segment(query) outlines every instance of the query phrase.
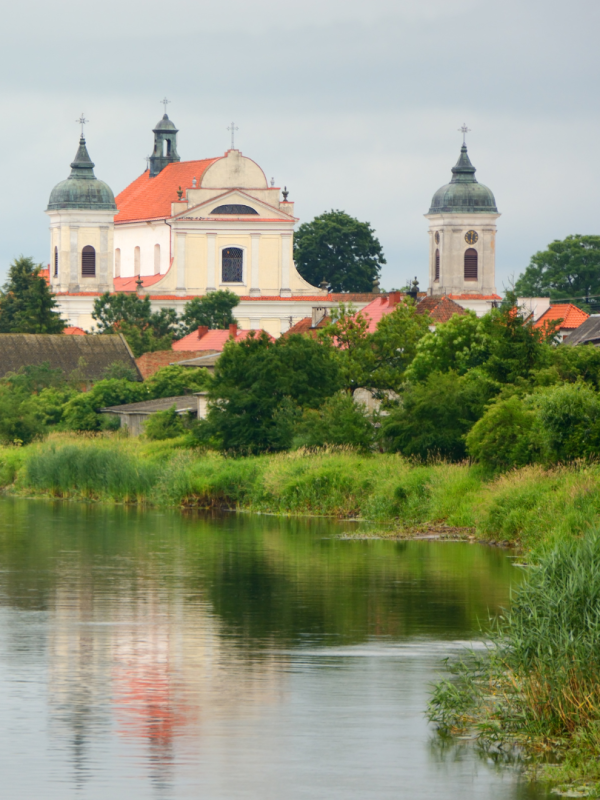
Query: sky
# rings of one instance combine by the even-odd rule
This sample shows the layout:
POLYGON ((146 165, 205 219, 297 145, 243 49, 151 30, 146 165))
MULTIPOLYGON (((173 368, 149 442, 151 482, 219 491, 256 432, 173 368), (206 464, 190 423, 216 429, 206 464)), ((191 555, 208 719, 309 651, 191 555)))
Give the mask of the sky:
POLYGON ((471 130, 467 142, 478 180, 493 190, 501 216, 498 221, 496 285, 501 292, 525 269, 532 254, 568 234, 600 234, 600 105, 598 98, 600 70, 600 3, 596 0, 304 0, 294 3, 271 0, 177 0, 87 0, 22 0, 4 5, 0 47, 0 82, 3 113, 0 125, 0 281, 13 258, 25 253, 46 264, 49 259, 48 218, 43 214, 52 187, 67 176, 77 148, 79 115, 85 113, 87 144, 98 175, 117 193, 144 171, 165 94, 171 101, 167 112, 179 128, 178 149, 183 161, 218 156, 230 146, 229 123, 237 125, 236 147, 259 163, 276 185, 287 186, 301 223, 329 209, 340 209, 371 224, 384 249, 383 288, 398 288, 415 275, 426 288, 428 268, 427 212, 434 192, 449 180, 463 139, 457 129, 465 122, 471 130))

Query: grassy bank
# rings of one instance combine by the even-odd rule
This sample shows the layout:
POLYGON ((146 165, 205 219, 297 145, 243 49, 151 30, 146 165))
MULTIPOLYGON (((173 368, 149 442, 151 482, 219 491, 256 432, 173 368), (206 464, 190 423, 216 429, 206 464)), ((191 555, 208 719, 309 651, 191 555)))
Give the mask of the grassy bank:
POLYGON ((152 443, 134 439, 69 437, 64 435, 41 444, 0 450, 0 484, 11 492, 91 500, 175 506, 226 507, 285 514, 313 514, 344 518, 359 518, 396 527, 435 524, 471 529, 479 538, 533 547, 543 542, 577 536, 595 526, 600 510, 600 465, 584 464, 548 470, 538 467, 522 468, 492 481, 484 480, 475 467, 452 464, 415 465, 399 456, 388 454, 365 456, 349 451, 303 452, 233 459, 214 453, 187 450, 176 440, 152 443))
POLYGON ((456 677, 437 686, 429 708, 430 719, 444 732, 457 733, 472 729, 483 747, 519 744, 529 756, 529 773, 552 784, 559 792, 600 797, 600 533, 590 532, 581 540, 563 540, 542 556, 516 592, 510 610, 494 623, 490 635, 492 645, 485 656, 475 656, 455 666, 456 677))

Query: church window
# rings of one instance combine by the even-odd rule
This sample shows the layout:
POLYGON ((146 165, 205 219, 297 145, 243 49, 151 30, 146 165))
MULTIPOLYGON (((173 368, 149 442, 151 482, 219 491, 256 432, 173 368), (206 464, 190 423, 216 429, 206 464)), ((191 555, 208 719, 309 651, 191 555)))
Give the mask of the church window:
POLYGON ((154 250, 154 274, 156 275, 160 274, 160 245, 155 243, 154 250))
POLYGON ((58 275, 58 270, 59 258, 58 249, 55 245, 54 252, 54 276, 57 277, 58 275))
POLYGON ((242 249, 234 247, 229 247, 222 250, 222 283, 241 283, 243 280, 243 253, 242 249))
POLYGON ((240 204, 225 204, 217 207, 210 212, 210 214, 221 215, 258 215, 258 212, 254 209, 246 205, 240 204))
POLYGON ((476 281, 478 278, 478 253, 474 248, 470 248, 465 251, 464 258, 464 281, 476 281))
POLYGON ((82 253, 82 267, 81 271, 82 277, 96 277, 96 252, 94 247, 88 245, 83 248, 82 253))
POLYGON ((439 249, 436 249, 435 256, 435 281, 439 281, 440 279, 440 254, 439 249))
POLYGON ((134 248, 134 275, 139 277, 141 268, 141 256, 140 247, 138 246, 134 248))
POLYGON ((115 277, 121 277, 121 252, 120 248, 116 248, 115 251, 115 272, 114 270, 115 277))

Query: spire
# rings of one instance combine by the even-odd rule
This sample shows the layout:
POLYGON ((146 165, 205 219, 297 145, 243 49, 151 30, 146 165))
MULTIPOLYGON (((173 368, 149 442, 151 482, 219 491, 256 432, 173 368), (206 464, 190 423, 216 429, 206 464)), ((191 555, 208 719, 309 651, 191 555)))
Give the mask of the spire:
POLYGON ((169 118, 166 112, 166 103, 170 102, 165 99, 161 102, 165 103, 165 112, 162 118, 157 124, 153 130, 154 136, 154 145, 153 152, 149 160, 150 177, 154 177, 160 173, 162 169, 171 163, 181 161, 177 151, 177 136, 178 130, 174 124, 169 118))
POLYGON ((467 152, 467 147, 465 143, 462 144, 459 158, 456 164, 452 169, 453 176, 450 183, 477 183, 475 176, 476 168, 472 165, 467 152))
POLYGON ((71 171, 70 178, 88 179, 92 180, 96 179, 93 171, 95 164, 92 162, 87 149, 85 140, 82 134, 79 141, 79 146, 74 160, 71 164, 71 171))

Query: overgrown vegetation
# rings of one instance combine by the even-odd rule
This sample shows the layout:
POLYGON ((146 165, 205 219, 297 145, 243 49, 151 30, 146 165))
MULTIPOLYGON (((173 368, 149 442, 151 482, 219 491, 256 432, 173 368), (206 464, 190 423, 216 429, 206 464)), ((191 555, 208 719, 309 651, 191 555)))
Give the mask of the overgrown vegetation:
POLYGON ((516 591, 510 610, 491 624, 490 646, 485 655, 475 656, 454 666, 455 679, 443 681, 436 686, 429 708, 429 717, 441 731, 454 733, 475 727, 481 743, 517 743, 526 748, 538 775, 564 789, 598 797, 600 791, 600 535, 596 529, 581 539, 563 539, 543 554, 529 572, 528 578, 516 591))

